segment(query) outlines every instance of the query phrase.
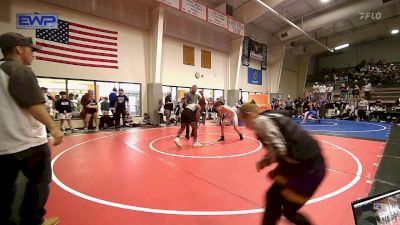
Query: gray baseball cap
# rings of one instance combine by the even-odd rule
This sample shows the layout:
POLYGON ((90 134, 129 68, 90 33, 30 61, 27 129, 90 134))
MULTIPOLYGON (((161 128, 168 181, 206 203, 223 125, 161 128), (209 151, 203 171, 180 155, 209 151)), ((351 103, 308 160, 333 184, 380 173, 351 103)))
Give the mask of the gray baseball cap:
POLYGON ((7 32, 9 33, 4 33, 0 35, 0 47, 2 50, 17 46, 28 46, 32 48, 34 50, 32 51, 40 50, 42 47, 35 45, 34 45, 31 37, 26 37, 18 33, 12 32, 7 32))

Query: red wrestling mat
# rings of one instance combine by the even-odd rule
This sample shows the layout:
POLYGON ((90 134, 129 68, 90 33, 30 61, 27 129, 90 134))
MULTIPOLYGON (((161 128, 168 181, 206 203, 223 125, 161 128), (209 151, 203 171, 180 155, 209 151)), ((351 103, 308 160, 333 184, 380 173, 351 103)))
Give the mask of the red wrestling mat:
MULTIPOLYGON (((198 140, 205 146, 197 148, 191 148, 191 141, 181 139, 183 146, 180 150, 172 141, 177 131, 177 127, 149 129, 141 129, 124 132, 101 133, 66 137, 63 144, 53 149, 53 166, 54 174, 50 198, 47 205, 48 216, 59 216, 61 220, 60 225, 129 225, 133 224, 182 225, 260 225, 264 201, 265 192, 271 183, 266 178, 267 169, 261 173, 256 172, 254 163, 266 153, 251 131, 244 130, 245 140, 240 142, 232 127, 226 127, 225 143, 215 143, 219 136, 219 130, 217 126, 200 127, 198 140)), ((379 163, 379 156, 383 150, 384 142, 369 141, 328 136, 314 136, 319 140, 327 160, 328 172, 323 183, 309 204, 302 209, 317 224, 343 225, 353 223, 350 201, 367 195, 370 189, 370 179, 374 177, 376 167, 373 163, 379 163)), ((288 223, 282 220, 282 224, 288 223)))

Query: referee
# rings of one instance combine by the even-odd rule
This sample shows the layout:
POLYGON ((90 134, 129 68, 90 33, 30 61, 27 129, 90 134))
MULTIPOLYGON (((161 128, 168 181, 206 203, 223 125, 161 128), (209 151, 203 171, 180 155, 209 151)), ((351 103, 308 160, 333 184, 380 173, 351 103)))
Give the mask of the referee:
POLYGON ((256 163, 257 170, 259 171, 272 164, 277 163, 276 168, 270 171, 268 175, 274 182, 266 195, 266 208, 263 221, 263 225, 275 225, 280 218, 282 214, 291 222, 298 225, 307 225, 311 224, 307 217, 297 212, 311 197, 321 183, 326 173, 325 164, 325 160, 321 153, 320 147, 317 141, 310 136, 307 132, 289 118, 283 115, 272 111, 259 114, 259 108, 254 104, 248 103, 241 106, 239 115, 242 121, 246 124, 247 128, 254 130, 264 147, 268 148, 268 153, 260 161, 256 163))

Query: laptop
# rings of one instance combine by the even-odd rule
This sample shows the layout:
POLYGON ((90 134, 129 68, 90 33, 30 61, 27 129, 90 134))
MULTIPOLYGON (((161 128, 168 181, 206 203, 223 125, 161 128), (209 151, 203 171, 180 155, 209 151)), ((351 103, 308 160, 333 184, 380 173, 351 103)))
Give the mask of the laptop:
POLYGON ((396 189, 398 190, 393 190, 382 193, 357 200, 351 203, 355 222, 356 225, 400 225, 400 189, 396 189))

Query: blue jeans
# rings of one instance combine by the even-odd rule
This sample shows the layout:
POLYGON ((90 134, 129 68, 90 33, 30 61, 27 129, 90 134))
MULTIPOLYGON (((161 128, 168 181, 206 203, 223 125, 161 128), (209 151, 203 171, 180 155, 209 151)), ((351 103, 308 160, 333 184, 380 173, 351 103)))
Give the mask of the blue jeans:
POLYGON ((47 143, 13 154, 0 155, 0 225, 14 225, 15 223, 11 221, 11 206, 13 202, 16 190, 15 182, 20 170, 25 175, 28 181, 20 210, 20 225, 40 225, 44 220, 43 218, 46 212, 45 207, 49 194, 49 184, 51 181, 51 152, 47 143))

